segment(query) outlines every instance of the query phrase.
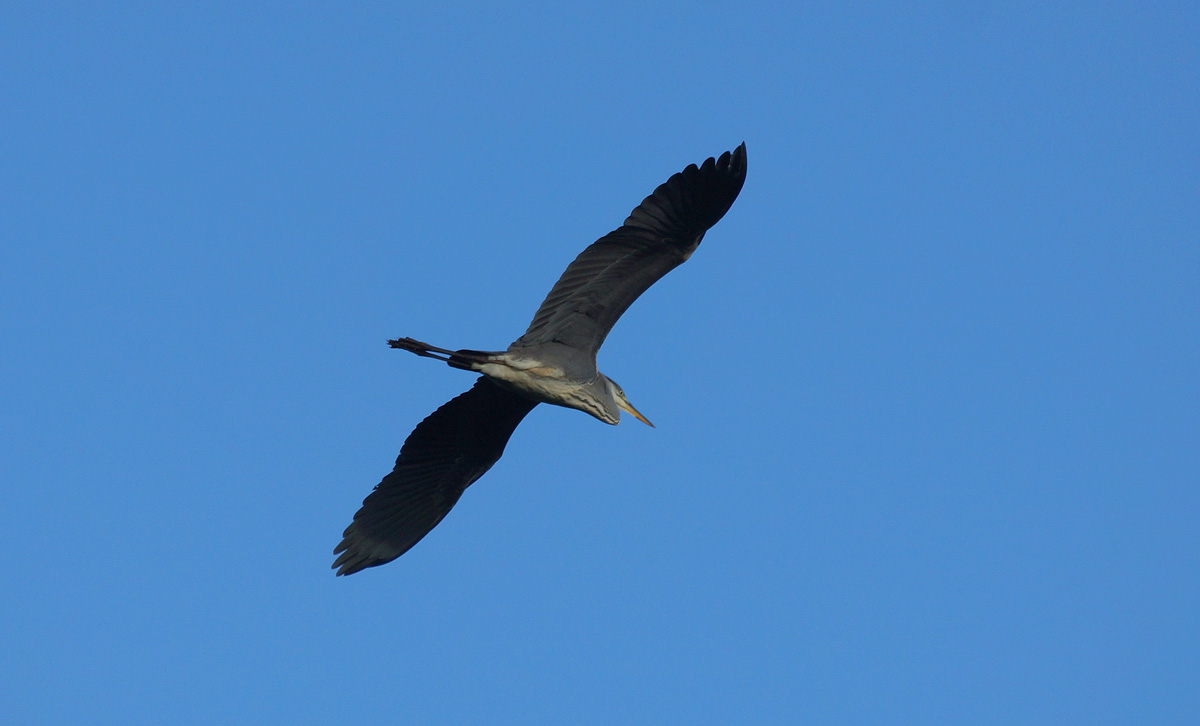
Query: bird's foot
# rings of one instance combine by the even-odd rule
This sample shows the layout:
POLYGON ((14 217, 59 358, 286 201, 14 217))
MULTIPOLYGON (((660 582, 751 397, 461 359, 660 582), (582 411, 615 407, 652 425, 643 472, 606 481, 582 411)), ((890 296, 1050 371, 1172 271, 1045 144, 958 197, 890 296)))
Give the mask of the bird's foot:
POLYGON ((414 339, 405 337, 397 339, 388 340, 389 346, 396 349, 405 350, 420 356, 434 358, 440 360, 446 360, 455 352, 445 349, 438 348, 414 339))

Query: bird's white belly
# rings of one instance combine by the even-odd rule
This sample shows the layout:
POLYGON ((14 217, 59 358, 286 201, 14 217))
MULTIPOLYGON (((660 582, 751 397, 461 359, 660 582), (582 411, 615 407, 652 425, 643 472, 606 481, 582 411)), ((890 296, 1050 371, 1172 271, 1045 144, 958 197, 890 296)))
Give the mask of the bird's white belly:
POLYGON ((572 402, 577 397, 573 394, 585 385, 578 381, 564 380, 562 371, 558 368, 542 366, 518 367, 503 363, 485 363, 478 367, 479 371, 504 386, 531 399, 546 403, 576 407, 572 402))

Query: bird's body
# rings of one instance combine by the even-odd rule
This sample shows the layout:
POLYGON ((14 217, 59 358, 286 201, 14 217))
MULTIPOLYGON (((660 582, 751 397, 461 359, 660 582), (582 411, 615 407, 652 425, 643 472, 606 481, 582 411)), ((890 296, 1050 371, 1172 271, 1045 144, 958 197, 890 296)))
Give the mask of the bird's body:
POLYGON ((480 372, 495 384, 533 401, 579 409, 609 424, 618 424, 621 410, 626 410, 649 424, 624 398, 617 385, 598 371, 594 355, 589 356, 556 342, 545 343, 530 347, 513 346, 506 351, 488 352, 463 350, 453 351, 437 348, 409 338, 388 341, 392 347, 443 360, 453 367, 480 372))
POLYGON ((497 462, 518 423, 540 402, 578 409, 608 424, 618 424, 622 410, 651 425, 628 401, 620 387, 597 369, 596 354, 612 326, 633 301, 653 283, 690 257, 707 231, 725 214, 740 192, 746 173, 745 144, 717 159, 710 158, 700 167, 690 166, 661 185, 632 212, 623 225, 588 247, 571 263, 542 303, 527 331, 504 351, 448 350, 407 338, 388 341, 390 346, 447 362, 450 366, 482 373, 472 388, 441 407, 417 426, 402 448, 395 467, 365 500, 335 551, 339 576, 391 561, 405 552, 441 521, 465 489, 497 462))

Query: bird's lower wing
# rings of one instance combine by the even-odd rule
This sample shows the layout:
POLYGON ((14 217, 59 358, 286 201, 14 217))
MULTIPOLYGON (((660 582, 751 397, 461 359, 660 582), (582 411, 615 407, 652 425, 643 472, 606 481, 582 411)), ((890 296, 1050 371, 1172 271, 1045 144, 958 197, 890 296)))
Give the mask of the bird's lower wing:
POLYGON ((333 565, 340 576, 394 560, 412 547, 440 522, 458 500, 464 490, 492 467, 499 458, 517 425, 537 404, 480 377, 472 388, 442 406, 420 423, 405 441, 393 471, 384 478, 364 501, 334 553, 339 555, 333 565))

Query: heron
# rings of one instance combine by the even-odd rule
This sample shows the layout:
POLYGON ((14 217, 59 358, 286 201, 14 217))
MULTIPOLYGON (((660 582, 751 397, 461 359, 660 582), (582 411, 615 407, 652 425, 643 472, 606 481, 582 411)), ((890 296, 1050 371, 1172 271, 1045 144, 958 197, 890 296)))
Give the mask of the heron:
POLYGON ((692 255, 708 230, 726 214, 742 189, 747 168, 745 143, 673 175, 644 199, 618 228, 594 242, 573 260, 546 296, 525 333, 503 351, 453 350, 436 347, 408 337, 388 341, 390 347, 446 362, 449 366, 481 374, 470 389, 446 403, 418 424, 405 441, 393 468, 364 500, 334 551, 336 575, 343 576, 393 561, 405 553, 441 522, 465 491, 498 461, 517 426, 540 402, 580 410, 608 424, 618 424, 622 411, 653 427, 629 401, 621 387, 597 369, 597 353, 616 321, 645 290, 692 255))

